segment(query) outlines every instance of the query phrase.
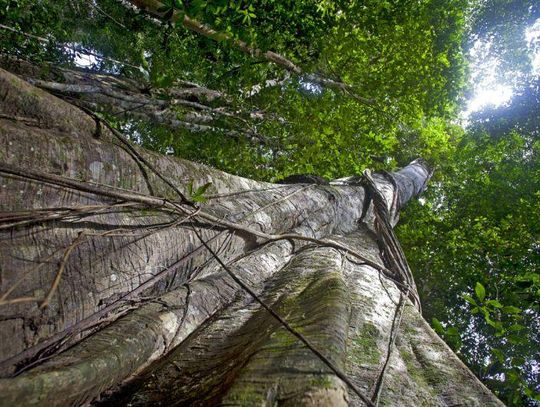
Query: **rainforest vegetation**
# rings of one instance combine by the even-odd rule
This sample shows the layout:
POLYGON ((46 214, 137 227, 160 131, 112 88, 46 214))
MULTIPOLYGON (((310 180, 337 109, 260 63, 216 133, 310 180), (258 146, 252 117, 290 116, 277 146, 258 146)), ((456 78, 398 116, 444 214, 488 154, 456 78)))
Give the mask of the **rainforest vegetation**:
MULTIPOLYGON (((509 406, 540 405, 540 3, 534 0, 214 0, 121 1, 117 0, 0 0, 0 66, 24 77, 29 82, 97 114, 137 144, 160 153, 178 156, 252 179, 275 182, 295 174, 312 174, 329 180, 361 173, 365 168, 392 171, 422 156, 435 171, 423 198, 407 205, 396 231, 414 274, 426 319, 476 375, 509 406), (497 106, 487 104, 473 112, 466 106, 487 76, 511 90, 512 96, 497 106)), ((204 200, 206 188, 191 191, 193 200, 204 200)))

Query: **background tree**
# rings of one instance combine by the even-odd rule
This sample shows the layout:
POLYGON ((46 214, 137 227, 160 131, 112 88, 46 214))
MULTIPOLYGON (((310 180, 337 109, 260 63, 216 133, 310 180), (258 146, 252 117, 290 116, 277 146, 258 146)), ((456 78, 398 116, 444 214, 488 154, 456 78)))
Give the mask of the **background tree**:
MULTIPOLYGON (((26 33, 49 38, 48 48, 40 40, 11 32, 2 45, 6 52, 19 55, 24 46, 26 58, 65 64, 74 63, 76 50, 92 52, 107 58, 96 58, 91 68, 98 72, 123 74, 156 91, 169 88, 174 80, 190 81, 227 95, 227 110, 234 115, 213 114, 203 132, 179 131, 171 138, 170 132, 131 118, 142 109, 127 108, 130 128, 144 145, 156 150, 206 162, 233 173, 264 179, 274 179, 298 172, 309 172, 331 177, 343 176, 370 166, 390 168, 405 164, 419 154, 428 158, 446 147, 447 136, 436 116, 449 117, 456 108, 456 102, 463 83, 463 71, 461 45, 465 13, 457 2, 365 2, 280 4, 263 2, 209 4, 200 2, 164 3, 153 10, 164 18, 157 21, 145 14, 137 14, 117 1, 99 2, 98 9, 73 2, 51 4, 22 1, 8 8, 5 17, 13 27, 26 33), (163 21, 169 11, 196 19, 230 38, 217 40, 163 21), (232 43, 242 40, 254 49, 273 51, 300 68, 299 75, 261 57, 248 55, 232 43), (248 129, 260 135, 255 144, 249 141, 252 137, 223 137, 230 129, 242 133, 248 129), (319 77, 348 85, 345 92, 320 85, 314 78, 319 77), (403 158, 402 128, 411 128, 407 139, 409 155, 403 158), (250 119, 248 124, 234 116, 250 119)), ((173 116, 184 123, 202 111, 183 104, 175 107, 173 116)), ((117 112, 113 119, 124 123, 123 115, 117 112)), ((224 108, 222 100, 207 107, 224 108)), ((199 115, 199 119, 208 119, 208 115, 199 115)), ((161 98, 171 98, 163 91, 161 98)))
MULTIPOLYGON (((520 84, 509 104, 494 108, 487 108, 470 116, 470 122, 452 159, 439 174, 440 178, 428 194, 424 205, 413 205, 404 217, 405 223, 398 232, 416 272, 421 296, 426 299, 425 315, 433 320, 434 326, 468 363, 478 376, 495 389, 509 405, 537 405, 539 394, 538 358, 539 282, 539 175, 538 171, 540 102, 538 96, 538 73, 522 67, 521 75, 528 78, 520 84)), ((487 35, 485 31, 493 30, 494 41, 502 41, 509 32, 523 40, 525 23, 535 17, 535 5, 529 5, 530 15, 522 10, 514 25, 503 29, 500 25, 485 25, 478 35, 487 35)), ((520 41, 519 48, 523 53, 527 42, 520 41)), ((488 2, 487 9, 494 11, 496 6, 488 2)), ((495 58, 509 58, 499 54, 495 50, 495 58)))

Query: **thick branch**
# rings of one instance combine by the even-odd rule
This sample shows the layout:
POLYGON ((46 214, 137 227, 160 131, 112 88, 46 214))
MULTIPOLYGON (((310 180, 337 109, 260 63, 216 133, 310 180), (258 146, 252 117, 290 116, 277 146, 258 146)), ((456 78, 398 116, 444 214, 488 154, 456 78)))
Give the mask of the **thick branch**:
POLYGON ((129 79, 83 71, 53 67, 54 76, 63 78, 61 82, 41 79, 42 71, 28 62, 5 56, 0 59, 0 63, 11 71, 24 77, 29 83, 68 99, 73 102, 90 110, 110 113, 148 121, 173 129, 183 129, 193 132, 217 132, 234 139, 246 139, 257 144, 267 144, 269 141, 255 131, 249 129, 250 123, 248 119, 271 120, 267 115, 263 117, 257 113, 234 112, 226 107, 212 107, 203 103, 219 98, 226 101, 222 93, 189 83, 178 83, 186 87, 175 87, 168 89, 151 90, 148 86, 129 79), (232 129, 214 122, 220 118, 231 120, 241 124, 241 130, 232 129))

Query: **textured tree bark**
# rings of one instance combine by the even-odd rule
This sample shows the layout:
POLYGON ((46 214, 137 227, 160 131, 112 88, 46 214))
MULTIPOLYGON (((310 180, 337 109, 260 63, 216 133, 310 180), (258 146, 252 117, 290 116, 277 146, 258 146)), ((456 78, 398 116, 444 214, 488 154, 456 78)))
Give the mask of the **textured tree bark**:
MULTIPOLYGON (((0 372, 0 405, 80 405, 89 403, 123 405, 363 405, 355 392, 239 285, 197 238, 197 232, 227 266, 229 270, 319 351, 367 397, 386 405, 501 405, 498 401, 470 372, 428 326, 413 303, 406 299, 401 308, 400 282, 389 274, 374 225, 377 213, 359 176, 335 181, 328 185, 303 184, 277 185, 239 178, 201 165, 136 149, 137 155, 86 113, 4 71, 0 71, 0 372), (198 212, 180 202, 178 194, 149 168, 147 161, 184 194, 190 182, 197 187, 211 181, 207 199, 198 212)), ((422 161, 416 161, 394 175, 373 174, 377 190, 385 197, 393 225, 400 206, 423 190, 429 173, 422 161)))

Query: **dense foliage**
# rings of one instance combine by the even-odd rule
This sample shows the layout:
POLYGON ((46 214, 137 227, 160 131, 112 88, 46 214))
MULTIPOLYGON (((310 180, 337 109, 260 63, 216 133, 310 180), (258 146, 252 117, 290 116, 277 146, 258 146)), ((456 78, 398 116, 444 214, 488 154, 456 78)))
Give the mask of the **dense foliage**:
POLYGON ((540 344, 540 249, 540 76, 531 69, 530 46, 524 38, 527 28, 540 18, 540 10, 536 2, 491 1, 482 3, 474 10, 469 38, 471 49, 481 40, 489 45, 489 53, 483 57, 497 61, 496 75, 515 85, 513 99, 505 106, 487 108, 471 115, 470 122, 449 162, 443 163, 435 182, 422 204, 418 202, 407 210, 399 234, 413 268, 426 305, 425 315, 432 320, 433 326, 464 359, 480 378, 499 394, 508 405, 538 405, 540 386, 539 352, 540 344))
POLYGON ((272 179, 297 172, 310 172, 332 177, 359 171, 368 166, 393 166, 418 154, 429 158, 440 153, 447 145, 445 126, 438 118, 449 118, 455 113, 464 78, 463 53, 461 47, 464 20, 463 3, 434 0, 386 2, 370 1, 336 3, 332 2, 192 2, 180 3, 185 11, 264 50, 270 49, 292 60, 308 73, 314 73, 350 84, 355 94, 374 102, 364 103, 347 95, 324 88, 301 75, 291 75, 280 67, 238 51, 229 41, 214 41, 176 26, 155 24, 140 14, 132 13, 116 1, 90 3, 73 1, 39 2, 20 0, 5 1, 10 4, 2 17, 12 28, 51 40, 45 46, 39 41, 22 34, 5 32, 0 44, 5 51, 41 61, 70 64, 76 61, 77 52, 93 51, 116 61, 100 58, 91 66, 94 70, 123 74, 148 81, 150 86, 157 88, 170 86, 177 77, 226 92, 232 110, 269 112, 263 120, 250 120, 248 127, 264 137, 265 146, 227 137, 219 129, 246 129, 246 123, 240 120, 220 119, 214 121, 215 131, 198 134, 183 131, 172 137, 140 122, 135 125, 147 147, 203 161, 235 173, 259 178, 272 179), (268 80, 277 82, 276 86, 264 86, 268 80), (403 141, 410 145, 405 154, 402 147, 403 141))
POLYGON ((540 284, 540 248, 538 238, 540 234, 540 143, 527 134, 512 130, 500 137, 493 137, 481 124, 464 137, 442 182, 437 183, 427 194, 423 205, 418 202, 406 211, 399 234, 413 268, 425 305, 425 316, 432 319, 434 327, 490 387, 499 391, 510 405, 519 405, 526 402, 522 398, 523 393, 532 397, 539 380, 538 363, 540 344, 539 306, 540 284))
MULTIPOLYGON (((59 80, 57 68, 78 69, 133 79, 144 86, 144 93, 172 106, 173 117, 185 127, 171 127, 172 120, 157 123, 142 116, 142 106, 100 112, 112 123, 148 148, 212 165, 230 172, 259 179, 274 180, 296 173, 312 173, 330 178, 360 173, 365 168, 392 169, 422 155, 437 169, 426 198, 408 208, 398 232, 416 275, 426 313, 435 328, 485 382, 511 405, 528 405, 538 396, 539 350, 540 248, 539 83, 532 73, 522 36, 525 28, 536 20, 540 11, 535 1, 400 0, 308 1, 256 0, 162 0, 159 9, 135 12, 126 1, 36 0, 0 0, 0 53, 5 56, 21 58, 38 67, 40 79, 59 80), (511 77, 521 79, 521 87, 511 105, 474 114, 467 130, 454 123, 463 105, 467 75, 466 51, 478 41, 492 42, 491 53, 502 61, 501 68, 512 65, 511 77), (173 92, 182 80, 220 92, 217 99, 189 98, 177 103, 173 92), (214 29, 218 35, 205 36, 181 26, 184 15, 214 29), (264 53, 270 49, 300 68, 296 71, 268 61, 264 53), (246 53, 237 46, 240 40, 252 49, 246 53), (324 80, 345 85, 340 88, 325 85, 324 80)), ((81 96, 73 93, 60 95, 76 101, 81 96)))

